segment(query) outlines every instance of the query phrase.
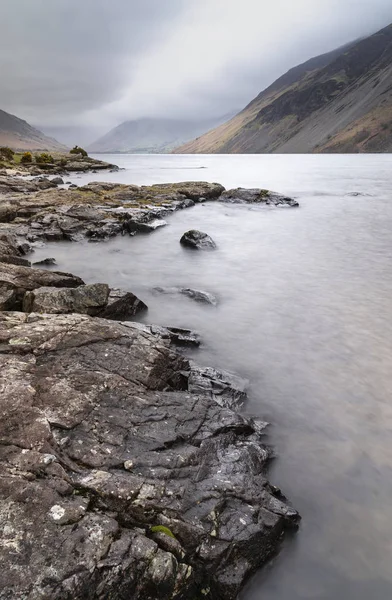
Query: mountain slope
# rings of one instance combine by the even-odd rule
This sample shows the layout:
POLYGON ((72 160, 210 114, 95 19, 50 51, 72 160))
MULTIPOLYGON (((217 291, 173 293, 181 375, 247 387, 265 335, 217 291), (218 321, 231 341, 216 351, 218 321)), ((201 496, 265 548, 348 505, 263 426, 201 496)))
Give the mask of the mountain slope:
POLYGON ((179 153, 297 153, 320 152, 392 152, 392 24, 378 33, 332 52, 312 59, 292 69, 259 95, 242 111, 231 120, 199 138, 174 150, 179 153))
POLYGON ((233 113, 220 118, 198 121, 168 119, 146 118, 124 122, 110 131, 103 137, 88 146, 88 152, 98 152, 160 153, 168 152, 180 144, 192 139, 225 121, 233 113))
POLYGON ((8 146, 15 150, 63 150, 66 148, 54 139, 46 136, 40 131, 36 129, 23 120, 0 109, 0 146, 8 146))

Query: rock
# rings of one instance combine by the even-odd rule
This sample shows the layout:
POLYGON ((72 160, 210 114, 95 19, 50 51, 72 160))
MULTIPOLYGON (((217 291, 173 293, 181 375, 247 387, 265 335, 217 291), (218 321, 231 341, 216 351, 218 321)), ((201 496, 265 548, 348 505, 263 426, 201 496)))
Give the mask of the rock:
POLYGON ((138 298, 133 293, 124 291, 119 289, 110 289, 110 291, 106 307, 98 315, 103 318, 115 320, 122 320, 127 319, 141 312, 148 310, 148 306, 138 298))
POLYGON ((140 220, 133 219, 128 221, 128 226, 127 228, 130 233, 135 232, 140 232, 149 233, 154 231, 159 228, 163 227, 167 225, 166 221, 162 219, 153 219, 149 221, 144 222, 140 220))
POLYGON ((214 200, 220 197, 225 190, 223 186, 217 183, 199 182, 181 182, 183 183, 169 184, 156 184, 151 187, 163 191, 170 190, 170 191, 174 190, 178 193, 195 202, 199 202, 202 199, 214 200))
POLYGON ((201 290, 196 290, 191 288, 171 287, 165 287, 155 286, 152 291, 165 294, 176 294, 176 293, 184 295, 198 302, 203 303, 209 304, 217 306, 218 302, 216 297, 212 294, 201 290))
POLYGON ((253 189, 238 188, 225 191, 221 194, 219 199, 221 202, 241 204, 242 203, 253 203, 269 205, 294 207, 298 207, 299 205, 297 201, 293 199, 271 191, 257 188, 253 189))
POLYGON ((5 263, 30 267, 31 265, 30 261, 22 257, 18 256, 8 256, 0 255, 0 262, 5 263))
POLYGON ((22 257, 22 254, 17 245, 17 241, 10 236, 4 235, 0 235, 0 263, 4 263, 27 266, 28 267, 32 265, 29 261, 22 257))
POLYGON ((69 189, 75 189, 79 187, 75 184, 73 183, 72 183, 69 185, 69 189))
POLYGON ((191 230, 185 233, 184 233, 180 241, 181 244, 194 249, 213 249, 217 247, 215 243, 210 236, 203 232, 196 230, 191 230))
POLYGON ((57 185, 62 185, 64 184, 64 180, 60 177, 53 177, 51 181, 57 185))
POLYGON ((141 329, 137 323, 124 325, 82 315, 49 315, 0 313, 0 409, 1 417, 0 492, 0 588, 5 599, 44 598, 48 600, 126 598, 134 600, 188 598, 235 600, 245 580, 277 551, 284 532, 297 524, 298 516, 275 487, 270 486, 264 475, 269 453, 252 421, 214 402, 209 391, 192 394, 184 388, 185 359, 172 351, 169 340, 141 329))
POLYGON ((163 338, 169 338, 173 344, 180 346, 188 346, 199 347, 201 342, 200 337, 197 333, 191 330, 182 328, 174 327, 170 327, 150 326, 150 331, 155 334, 159 334, 163 338))
POLYGON ((10 310, 21 310, 23 298, 26 292, 42 287, 66 287, 73 288, 84 284, 82 279, 71 274, 54 271, 43 270, 10 264, 0 263, 0 287, 9 290, 15 290, 14 298, 15 302, 10 310))
POLYGON ((57 263, 55 258, 46 258, 39 261, 33 263, 33 266, 43 266, 41 265, 49 266, 56 265, 57 263))
POLYGON ((193 393, 208 393, 220 405, 237 411, 242 405, 246 398, 246 390, 249 384, 247 380, 241 378, 234 374, 227 371, 218 371, 210 367, 202 368, 193 363, 190 363, 190 369, 188 377, 188 389, 193 393))
POLYGON ((75 313, 93 315, 97 315, 107 304, 109 296, 109 287, 107 284, 98 283, 94 284, 84 285, 74 288, 64 288, 42 287, 30 291, 25 294, 23 304, 23 311, 29 313, 34 312, 38 313, 57 314, 75 313))
POLYGON ((17 305, 17 293, 16 289, 9 288, 5 285, 0 285, 0 311, 4 311, 13 310, 13 307, 17 305))
POLYGON ((212 305, 217 307, 218 302, 216 297, 212 294, 201 290, 197 290, 189 288, 182 288, 180 292, 181 294, 186 296, 198 302, 212 305))
POLYGON ((27 242, 21 242, 23 243, 18 243, 17 248, 19 252, 23 255, 30 254, 28 253, 32 252, 32 245, 27 242))

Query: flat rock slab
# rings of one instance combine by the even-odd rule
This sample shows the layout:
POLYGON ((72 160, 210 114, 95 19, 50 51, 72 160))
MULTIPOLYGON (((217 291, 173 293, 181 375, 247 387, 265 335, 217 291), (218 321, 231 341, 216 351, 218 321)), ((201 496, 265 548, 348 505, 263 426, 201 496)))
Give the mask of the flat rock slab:
POLYGON ((180 294, 188 297, 198 302, 215 306, 217 306, 218 302, 217 298, 212 294, 208 292, 201 290, 197 290, 192 288, 172 287, 165 287, 155 286, 152 291, 163 294, 180 294))
POLYGON ((294 199, 268 190, 256 188, 253 189, 239 188, 228 190, 223 192, 219 199, 221 202, 237 204, 260 204, 287 207, 298 207, 299 203, 294 199))
POLYGON ((28 313, 32 312, 54 314, 78 313, 83 314, 88 314, 93 316, 104 310, 107 305, 109 296, 109 286, 106 284, 99 283, 95 284, 83 285, 76 288, 64 288, 42 287, 25 293, 23 304, 23 311, 28 313))
POLYGON ((41 315, 0 312, 0 436, 0 586, 2 598, 17 600, 131 599, 138 600, 197 598, 234 600, 246 578, 276 551, 285 530, 297 522, 298 515, 264 476, 269 453, 252 421, 216 403, 208 392, 191 393, 188 388, 190 364, 171 349, 170 339, 131 323, 124 325, 82 315, 41 315))

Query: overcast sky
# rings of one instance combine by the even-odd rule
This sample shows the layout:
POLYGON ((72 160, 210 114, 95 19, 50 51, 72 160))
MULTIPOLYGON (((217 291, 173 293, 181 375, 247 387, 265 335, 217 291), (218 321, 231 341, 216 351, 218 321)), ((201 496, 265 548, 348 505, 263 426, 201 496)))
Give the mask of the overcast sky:
POLYGON ((65 0, 2 0, 0 24, 0 107, 35 124, 50 126, 97 126, 107 129, 127 119, 143 117, 203 117, 218 116, 245 105, 264 88, 292 66, 362 35, 368 34, 392 22, 392 0, 65 0))

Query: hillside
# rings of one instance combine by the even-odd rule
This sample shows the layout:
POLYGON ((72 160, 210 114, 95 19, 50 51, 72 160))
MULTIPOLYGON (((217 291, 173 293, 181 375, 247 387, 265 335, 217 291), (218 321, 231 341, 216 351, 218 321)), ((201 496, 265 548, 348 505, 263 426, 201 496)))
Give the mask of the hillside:
POLYGON ((176 149, 177 153, 300 153, 323 152, 392 152, 392 24, 377 33, 327 54, 314 58, 292 69, 260 94, 244 109, 232 119, 197 139, 176 149))
POLYGON ((15 150, 63 150, 66 148, 54 139, 46 136, 40 131, 36 129, 23 120, 0 109, 0 146, 8 146, 15 150))
POLYGON ((168 119, 146 118, 124 122, 87 147, 89 152, 104 153, 118 152, 139 153, 162 153, 169 152, 179 145, 200 135, 222 123, 235 113, 218 118, 198 121, 168 119))

